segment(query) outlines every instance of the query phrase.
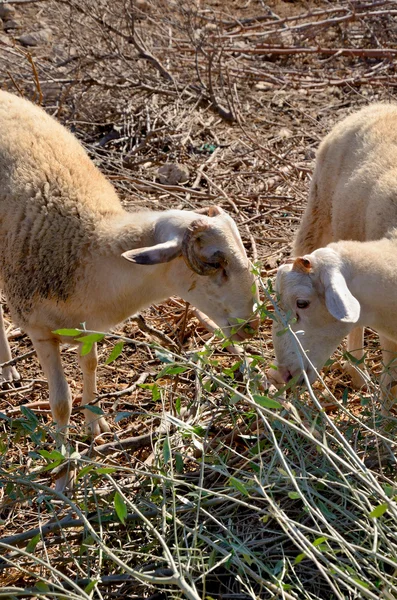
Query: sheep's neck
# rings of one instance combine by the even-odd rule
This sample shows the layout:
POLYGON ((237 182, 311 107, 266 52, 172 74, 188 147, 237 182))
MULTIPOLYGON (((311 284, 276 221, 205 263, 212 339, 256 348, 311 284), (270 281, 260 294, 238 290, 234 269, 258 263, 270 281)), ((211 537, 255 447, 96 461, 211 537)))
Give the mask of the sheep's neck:
POLYGON ((340 242, 335 245, 343 261, 345 273, 350 290, 360 303, 361 308, 359 325, 371 327, 390 338, 397 341, 396 293, 397 289, 397 270, 396 266, 397 246, 397 241, 385 238, 379 241, 363 242, 340 242))

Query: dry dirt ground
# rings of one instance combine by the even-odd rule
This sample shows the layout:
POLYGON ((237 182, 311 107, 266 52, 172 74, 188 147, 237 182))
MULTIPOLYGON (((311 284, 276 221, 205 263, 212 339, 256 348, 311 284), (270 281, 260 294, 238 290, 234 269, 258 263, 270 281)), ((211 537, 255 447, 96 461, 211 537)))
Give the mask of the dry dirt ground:
MULTIPOLYGON (((264 282, 272 278, 278 265, 288 256, 291 240, 302 215, 318 144, 334 123, 351 112, 374 101, 392 101, 396 94, 397 5, 394 1, 252 0, 203 0, 199 1, 128 0, 48 0, 34 1, 14 0, 7 9, 0 3, 3 30, 0 34, 0 87, 35 100, 76 134, 100 169, 111 179, 129 210, 203 207, 217 203, 235 217, 249 255, 260 263, 264 282), (186 166, 186 177, 182 182, 159 179, 159 168, 167 162, 186 166)), ((109 366, 104 363, 114 343, 109 339, 100 345, 99 394, 111 393, 131 386, 144 371, 149 384, 163 366, 152 349, 126 345, 122 356, 109 366)), ((165 333, 183 352, 201 346, 212 337, 182 301, 174 299, 142 313, 147 325, 165 333)), ((20 416, 20 406, 27 403, 36 408, 44 423, 51 422, 47 404, 47 387, 35 355, 29 355, 18 362, 22 388, 0 391, 0 412, 20 416)), ((157 411, 151 388, 139 388, 117 399, 117 410, 136 412, 128 419, 111 425, 120 438, 147 433, 146 416, 157 411)), ((263 321, 260 334, 246 348, 263 356, 265 365, 273 359, 269 319, 263 321)), ((81 392, 81 381, 73 349, 63 349, 67 375, 77 400, 81 392)), ((30 352, 32 344, 11 321, 8 328, 14 357, 30 352)), ((117 332, 137 340, 153 340, 152 332, 140 330, 133 320, 119 326, 117 332)), ((330 373, 326 381, 339 398, 350 382, 338 369, 330 373)), ((16 442, 10 460, 29 469, 28 451, 34 448, 32 441, 20 446, 16 442)), ((177 383, 182 403, 195 396, 194 382, 181 375, 177 383)), ((223 366, 235 360, 214 340, 215 356, 223 366)), ((29 525, 13 518, 7 521, 7 536, 29 525)), ((379 367, 373 339, 367 336, 374 369, 379 367)), ((18 583, 18 574, 0 575, 3 584, 18 583)), ((151 452, 146 446, 136 451, 137 460, 144 461, 151 452)), ((114 411, 114 396, 103 400, 104 411, 114 411)), ((73 416, 74 435, 79 436, 80 418, 77 413, 73 416)), ((9 435, 4 424, 3 436, 9 435)))

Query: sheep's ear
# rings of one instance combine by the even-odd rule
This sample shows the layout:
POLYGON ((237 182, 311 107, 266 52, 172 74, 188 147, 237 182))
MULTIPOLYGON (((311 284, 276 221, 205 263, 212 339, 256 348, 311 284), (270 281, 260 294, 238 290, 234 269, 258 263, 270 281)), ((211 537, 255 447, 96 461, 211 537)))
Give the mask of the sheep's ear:
POLYGON ((225 213, 226 212, 220 206, 216 205, 213 206, 212 206, 196 209, 194 212, 205 215, 210 217, 214 217, 225 213))
POLYGON ((219 205, 209 206, 208 215, 209 217, 213 217, 218 216, 225 213, 225 212, 222 207, 218 206, 219 205))
POLYGON ((325 301, 327 309, 333 317, 342 322, 351 323, 356 323, 360 316, 360 305, 357 299, 351 293, 347 286, 346 281, 338 269, 332 269, 329 273, 329 270, 323 279, 325 291, 325 301))
POLYGON ((300 272, 306 274, 310 273, 312 269, 312 265, 309 259, 308 259, 304 257, 298 257, 293 260, 293 265, 292 269, 295 271, 300 272))
POLYGON ((172 240, 150 247, 135 249, 124 252, 121 256, 134 263, 142 265, 151 265, 169 262, 181 255, 181 241, 177 240, 172 240))

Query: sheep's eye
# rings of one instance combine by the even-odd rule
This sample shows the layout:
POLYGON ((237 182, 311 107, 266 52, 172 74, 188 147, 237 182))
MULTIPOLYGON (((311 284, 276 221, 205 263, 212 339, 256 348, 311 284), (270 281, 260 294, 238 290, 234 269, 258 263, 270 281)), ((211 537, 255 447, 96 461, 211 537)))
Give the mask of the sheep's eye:
POLYGON ((307 308, 310 304, 310 302, 306 300, 297 300, 296 303, 297 308, 303 309, 307 308))

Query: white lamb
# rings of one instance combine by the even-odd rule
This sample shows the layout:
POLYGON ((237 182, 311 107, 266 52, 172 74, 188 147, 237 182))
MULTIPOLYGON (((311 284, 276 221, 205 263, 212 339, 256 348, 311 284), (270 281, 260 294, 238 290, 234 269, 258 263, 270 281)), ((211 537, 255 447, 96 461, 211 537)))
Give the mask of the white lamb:
MULTIPOLYGON (((175 294, 192 303, 216 322, 226 335, 241 339, 249 336, 259 323, 254 314, 254 306, 258 298, 249 262, 235 223, 221 208, 211 207, 206 214, 177 210, 129 213, 124 210, 113 187, 97 169, 75 137, 40 108, 25 100, 1 90, 0 96, 0 282, 13 318, 30 336, 48 381, 52 415, 60 432, 66 432, 72 408, 71 393, 63 371, 59 349, 60 342, 70 342, 70 338, 61 339, 52 332, 61 328, 80 327, 83 322, 88 330, 106 331, 144 307, 175 294)), ((95 346, 87 356, 79 356, 84 386, 82 405, 91 402, 96 396, 97 355, 95 346)), ((110 430, 105 420, 86 409, 85 418, 94 435, 110 430)), ((1 315, 0 326, 0 363, 8 362, 11 356, 1 315)), ((19 377, 15 367, 3 367, 3 378, 10 381, 19 377)))
MULTIPOLYGON (((384 364, 387 368, 382 377, 383 413, 390 407, 390 387, 397 377, 397 367, 393 362, 397 355, 397 195, 397 104, 376 104, 363 109, 340 122, 323 141, 319 149, 308 202, 293 248, 294 261, 279 268, 276 285, 282 309, 297 319, 291 326, 308 356, 301 356, 296 342, 290 334, 280 335, 281 324, 275 325, 273 335, 278 372, 273 378, 285 381, 300 375, 302 362, 311 382, 317 377, 310 363, 319 370, 347 334, 347 350, 359 360, 363 355, 363 326, 373 327, 379 334, 384 364)), ((363 385, 363 377, 351 368, 355 386, 363 385)))

